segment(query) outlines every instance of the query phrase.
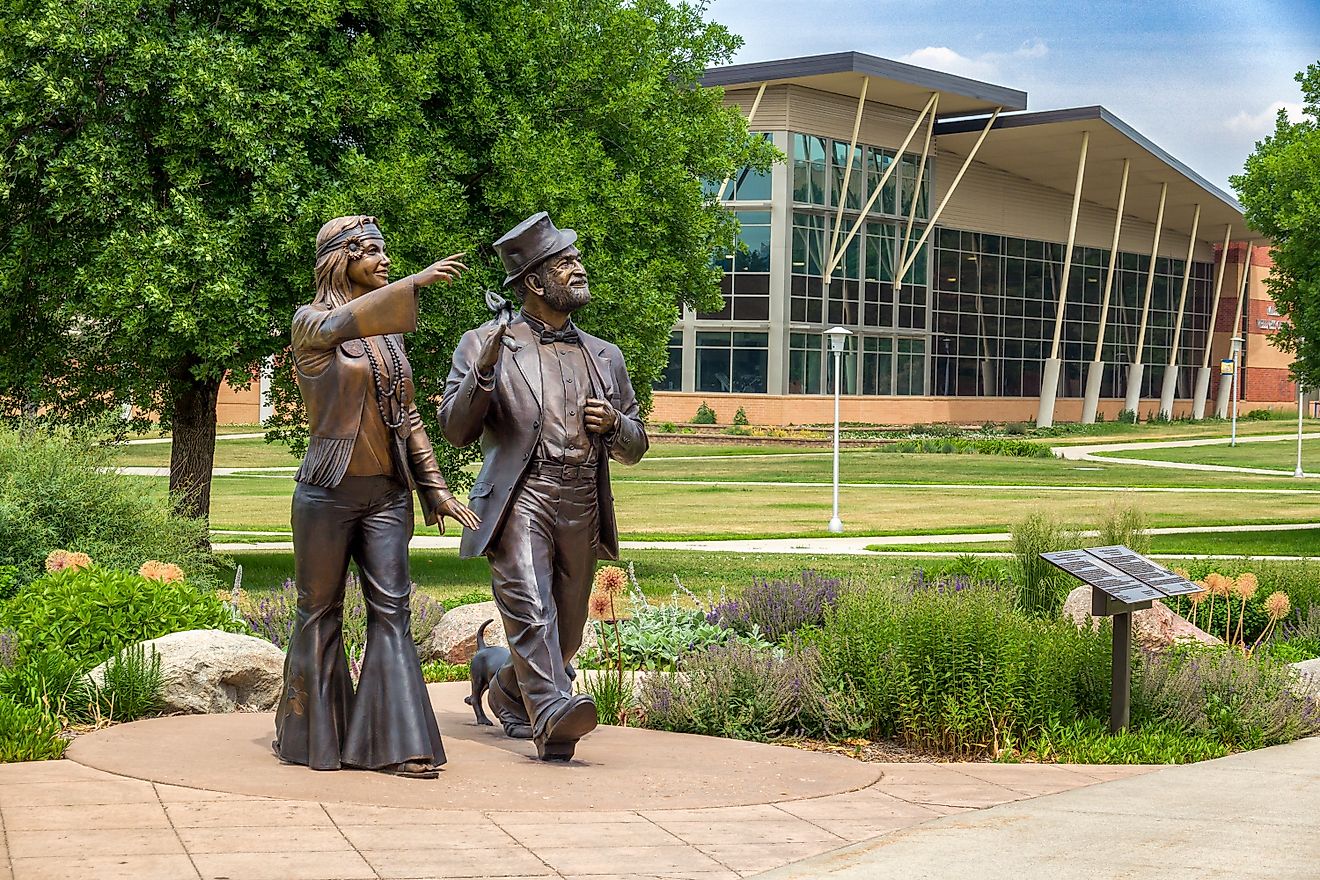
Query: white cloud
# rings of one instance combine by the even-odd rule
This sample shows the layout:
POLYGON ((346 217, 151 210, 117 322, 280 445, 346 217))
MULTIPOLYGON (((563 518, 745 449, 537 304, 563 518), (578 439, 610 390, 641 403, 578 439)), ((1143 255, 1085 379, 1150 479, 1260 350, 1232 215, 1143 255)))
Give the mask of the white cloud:
POLYGON ((1223 125, 1230 132, 1255 136, 1265 134, 1272 130, 1279 110, 1285 110, 1289 119, 1295 123, 1302 119, 1302 107, 1301 103, 1276 101, 1263 110, 1254 114, 1244 110, 1224 120, 1223 125))
POLYGON ((980 80, 994 80, 1002 76, 1005 68, 1015 66, 1015 62, 1028 61, 1043 58, 1049 54, 1048 45, 1041 39, 1024 42, 1017 50, 1010 52, 988 52, 969 57, 946 46, 928 46, 899 57, 899 61, 980 80))

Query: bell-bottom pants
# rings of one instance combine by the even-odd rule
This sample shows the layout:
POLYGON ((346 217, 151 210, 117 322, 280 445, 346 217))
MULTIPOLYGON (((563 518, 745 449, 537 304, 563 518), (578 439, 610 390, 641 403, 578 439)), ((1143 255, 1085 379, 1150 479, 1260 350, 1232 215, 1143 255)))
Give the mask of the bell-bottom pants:
POLYGON ((284 691, 275 717, 279 754, 288 761, 324 771, 347 766, 376 769, 413 760, 440 765, 447 760, 410 631, 410 578, 408 548, 414 525, 412 492, 390 477, 346 477, 333 489, 298 482, 293 496, 292 519, 298 609, 285 664, 284 691), (352 688, 342 635, 346 571, 350 559, 358 565, 367 610, 366 647, 356 694, 352 688))

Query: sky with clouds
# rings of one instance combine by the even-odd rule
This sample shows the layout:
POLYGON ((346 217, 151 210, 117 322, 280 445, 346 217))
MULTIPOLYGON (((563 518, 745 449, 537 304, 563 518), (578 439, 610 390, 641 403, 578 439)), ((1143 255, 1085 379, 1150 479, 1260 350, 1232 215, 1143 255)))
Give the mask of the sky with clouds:
POLYGON ((1238 173, 1256 141, 1271 132, 1280 106, 1300 119, 1301 95, 1293 76, 1309 64, 1320 63, 1320 0, 1184 0, 1177 2, 1098 0, 1062 3, 984 0, 712 0, 707 13, 746 40, 733 61, 748 62, 851 50, 924 66, 1027 91, 1029 111, 1101 104, 1218 186, 1230 192, 1228 176, 1238 173))

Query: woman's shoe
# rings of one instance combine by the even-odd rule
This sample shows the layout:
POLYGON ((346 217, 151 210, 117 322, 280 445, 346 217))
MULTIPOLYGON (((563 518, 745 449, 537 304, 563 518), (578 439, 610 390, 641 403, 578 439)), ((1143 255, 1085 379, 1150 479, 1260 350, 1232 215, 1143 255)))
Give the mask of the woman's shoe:
POLYGON ((417 761, 408 761, 379 768, 378 772, 410 779, 434 779, 438 777, 439 772, 438 768, 429 762, 417 761))

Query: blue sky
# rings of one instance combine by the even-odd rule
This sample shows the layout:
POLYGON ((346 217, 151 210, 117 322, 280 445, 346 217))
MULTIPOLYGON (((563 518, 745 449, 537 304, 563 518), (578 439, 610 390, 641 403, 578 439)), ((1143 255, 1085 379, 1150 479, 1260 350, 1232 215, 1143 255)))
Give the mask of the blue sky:
POLYGON ((1300 119, 1301 99, 1295 73, 1320 60, 1320 0, 1185 0, 1179 3, 1102 1, 1065 3, 961 0, 712 0, 708 13, 746 40, 734 61, 747 62, 848 50, 909 62, 1027 91, 1030 111, 1100 103, 1218 186, 1230 192, 1228 177, 1240 171, 1255 142, 1272 130, 1279 106, 1300 119))

